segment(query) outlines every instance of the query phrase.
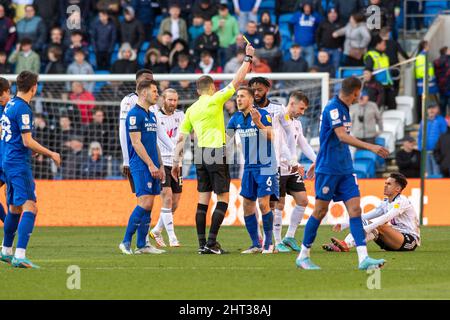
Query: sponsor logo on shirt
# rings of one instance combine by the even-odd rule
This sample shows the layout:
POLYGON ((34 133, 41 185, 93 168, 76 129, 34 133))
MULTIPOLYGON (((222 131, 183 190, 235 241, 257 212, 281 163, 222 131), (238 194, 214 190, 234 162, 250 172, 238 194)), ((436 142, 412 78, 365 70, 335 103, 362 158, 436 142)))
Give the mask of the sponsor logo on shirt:
POLYGON ((334 109, 330 111, 330 116, 332 120, 335 120, 339 118, 339 111, 338 109, 334 109))
POLYGON ((136 124, 136 118, 137 117, 133 116, 131 118, 130 116, 129 122, 131 126, 132 124, 132 126, 136 124))

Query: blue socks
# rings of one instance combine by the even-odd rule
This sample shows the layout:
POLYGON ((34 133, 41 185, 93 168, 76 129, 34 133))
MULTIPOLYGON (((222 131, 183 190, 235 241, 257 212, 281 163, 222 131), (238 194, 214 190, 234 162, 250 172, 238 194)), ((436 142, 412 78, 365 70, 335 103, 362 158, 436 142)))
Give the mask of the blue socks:
POLYGON ((36 215, 31 212, 27 211, 25 213, 24 211, 18 227, 18 239, 17 248, 20 249, 26 249, 35 224, 36 215))
POLYGON ((265 236, 264 249, 267 250, 272 243, 273 225, 273 215, 272 211, 269 211, 269 212, 263 215, 262 214, 263 227, 265 236))
POLYGON ((258 247, 260 246, 259 242, 258 227, 258 222, 256 216, 256 214, 252 214, 252 215, 244 217, 245 223, 245 225, 252 241, 252 246, 254 247, 258 247))
POLYGON ((8 213, 6 216, 4 223, 4 237, 3 246, 6 247, 11 248, 13 245, 14 239, 19 223, 20 218, 20 214, 14 214, 8 213))
POLYGON ((131 242, 133 236, 140 225, 143 217, 146 212, 142 207, 138 206, 136 206, 131 215, 128 222, 125 235, 123 241, 124 243, 131 242))
POLYGON ((361 246, 366 246, 365 235, 365 231, 364 231, 361 217, 352 217, 354 218, 350 218, 350 230, 353 237, 355 241, 356 247, 361 246))
POLYGON ((4 224, 6 216, 6 214, 3 206, 0 202, 0 219, 4 224))
POLYGON ((151 220, 151 211, 144 211, 140 224, 137 230, 137 248, 141 248, 145 247, 146 243, 146 238, 148 233, 151 220))
POLYGON ((303 245, 307 248, 311 247, 316 237, 318 228, 319 228, 321 221, 312 216, 311 215, 305 227, 304 236, 302 244, 303 245))

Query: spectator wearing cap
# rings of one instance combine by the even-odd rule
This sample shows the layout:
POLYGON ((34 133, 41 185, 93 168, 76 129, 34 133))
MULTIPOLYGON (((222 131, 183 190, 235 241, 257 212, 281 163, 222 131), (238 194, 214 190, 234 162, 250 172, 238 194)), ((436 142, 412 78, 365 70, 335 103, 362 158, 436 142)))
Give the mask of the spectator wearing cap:
POLYGON ((86 58, 89 54, 89 52, 87 43, 82 40, 84 36, 82 32, 78 30, 74 30, 70 35, 70 43, 66 51, 65 52, 64 58, 64 62, 66 65, 70 65, 74 60, 74 53, 78 50, 82 50, 86 58))
POLYGON ((210 19, 216 15, 217 15, 218 11, 217 1, 213 0, 196 0, 193 6, 192 7, 192 14, 194 15, 198 14, 198 15, 202 16, 203 19, 206 20, 210 19))
POLYGON ((244 32, 249 21, 257 21, 257 14, 259 7, 261 3, 261 0, 233 0, 235 14, 238 16, 238 19, 240 31, 242 33, 244 32))
POLYGON ((83 84, 76 81, 72 83, 72 90, 68 98, 75 103, 81 115, 81 120, 82 124, 89 124, 92 120, 92 115, 91 111, 94 109, 94 105, 89 103, 89 101, 95 101, 95 98, 92 93, 84 89, 83 84))
POLYGON ((239 49, 235 57, 229 60, 226 64, 224 70, 225 73, 235 73, 238 71, 242 64, 244 60, 245 56, 245 50, 241 49, 239 49))
POLYGON ((383 88, 384 96, 384 100, 382 105, 388 107, 388 109, 396 109, 395 91, 393 85, 393 79, 391 74, 389 57, 385 54, 386 48, 386 41, 382 39, 379 35, 378 35, 373 38, 373 42, 372 47, 364 56, 365 69, 373 73, 376 80, 382 84, 383 88))
POLYGON ((410 136, 406 136, 402 142, 402 149, 396 153, 396 163, 399 169, 399 172, 406 176, 408 178, 416 178, 420 177, 421 153, 416 148, 416 142, 414 138, 410 136))
MULTIPOLYGON (((427 161, 426 166, 428 175, 436 175, 440 174, 440 169, 435 159, 433 152, 441 135, 447 132, 447 123, 444 117, 439 114, 439 105, 435 104, 430 104, 427 109, 427 130, 426 143, 427 161)), ((418 139, 419 143, 419 150, 422 150, 423 123, 423 119, 420 124, 418 139)))
MULTIPOLYGON (((90 74, 94 74, 94 72, 93 68, 85 59, 85 54, 83 50, 79 49, 77 49, 74 53, 74 62, 73 62, 68 66, 67 70, 67 74, 86 75, 90 74)), ((94 88, 95 83, 93 82, 84 82, 83 85, 86 90, 92 92, 94 88)), ((70 83, 69 82, 66 89, 70 90, 70 83)))
POLYGON ((383 125, 381 115, 378 106, 374 103, 370 101, 368 95, 366 91, 363 90, 358 103, 350 106, 350 116, 352 120, 352 135, 361 140, 370 143, 375 144, 375 139, 379 132, 383 131, 383 125), (376 129, 378 124, 378 130, 376 129))
POLYGON ((96 141, 90 142, 88 153, 88 157, 82 165, 82 173, 84 179, 104 179, 107 174, 107 164, 106 160, 103 156, 103 152, 101 144, 96 141))
POLYGON ((129 43, 132 47, 136 54, 139 51, 146 38, 145 37, 145 33, 144 28, 142 22, 135 18, 135 12, 132 6, 127 6, 124 11, 124 21, 120 23, 120 33, 121 43, 129 43))
POLYGON ((272 23, 270 11, 263 11, 260 16, 260 22, 257 27, 257 32, 262 36, 267 33, 271 33, 274 34, 275 40, 275 46, 280 46, 281 44, 281 38, 278 26, 277 25, 272 23))
POLYGON ((47 32, 45 24, 41 17, 36 16, 35 8, 31 5, 27 5, 25 8, 25 14, 24 18, 17 22, 17 32, 19 41, 23 39, 27 38, 31 40, 33 45, 33 50, 37 52, 41 52, 46 42, 47 38, 47 32))
POLYGON ((443 176, 449 178, 450 176, 450 116, 447 116, 446 119, 448 127, 446 132, 440 136, 435 148, 434 152, 434 156, 436 160, 440 167, 441 172, 443 176))
POLYGON ((82 165, 85 161, 86 157, 84 150, 83 137, 78 135, 72 135, 66 143, 67 147, 62 155, 62 160, 61 171, 62 179, 72 180, 73 179, 83 179, 82 165))
POLYGON ((96 55, 97 65, 97 69, 102 70, 108 70, 110 65, 111 55, 113 53, 117 38, 117 30, 115 24, 111 20, 107 11, 100 11, 98 15, 98 20, 94 22, 94 23, 91 29, 91 39, 94 50, 96 55))
POLYGON ((318 14, 314 12, 311 4, 307 3, 303 6, 302 11, 296 12, 291 18, 290 22, 294 27, 294 41, 301 46, 304 57, 310 67, 314 64, 315 56, 315 34, 317 29, 320 22, 320 18, 318 14))
POLYGON ((369 97, 369 101, 371 101, 377 104, 377 106, 382 106, 384 101, 384 90, 382 85, 375 78, 370 71, 366 70, 364 70, 363 76, 364 82, 363 89, 367 92, 369 97))
POLYGON ((218 51, 220 47, 220 40, 218 36, 213 30, 213 25, 211 20, 205 20, 203 25, 204 31, 194 42, 194 52, 196 57, 199 58, 202 51, 207 50, 211 53, 214 59, 218 59, 218 51))
POLYGON ((246 30, 244 34, 244 35, 249 41, 255 49, 258 49, 263 47, 263 43, 262 36, 264 35, 259 34, 257 30, 257 25, 255 21, 250 21, 247 23, 246 30))
POLYGON ((288 60, 283 62, 283 66, 282 67, 281 72, 285 72, 289 73, 296 72, 307 72, 309 67, 308 64, 304 58, 302 57, 301 52, 302 48, 297 44, 293 44, 290 49, 290 57, 288 60))
POLYGON ((153 34, 153 30, 155 17, 154 14, 154 10, 152 6, 152 0, 131 0, 131 4, 136 14, 136 18, 142 23, 145 33, 146 41, 151 41, 153 34))
MULTIPOLYGON (((190 47, 193 48, 195 47, 195 42, 199 36, 200 37, 204 32, 204 24, 206 20, 204 20, 200 14, 197 14, 193 16, 192 23, 188 30, 190 42, 190 47)), ((211 29, 212 31, 212 27, 211 25, 211 29)))
POLYGON ((329 54, 333 65, 336 71, 339 67, 341 62, 342 56, 342 49, 344 41, 343 37, 335 38, 332 36, 334 32, 342 28, 343 24, 339 20, 338 14, 336 8, 332 8, 328 10, 328 11, 326 20, 321 21, 317 29, 315 36, 317 46, 319 49, 326 50, 329 54))
POLYGON ((334 78, 335 76, 335 70, 336 70, 334 66, 330 61, 330 57, 327 51, 321 49, 318 53, 317 57, 318 63, 313 67, 316 67, 317 71, 318 72, 322 72, 330 74, 330 78, 334 78))
POLYGON ((188 34, 187 27, 186 23, 184 19, 180 18, 181 10, 180 6, 175 3, 170 5, 169 10, 169 17, 162 20, 159 31, 159 35, 161 35, 165 32, 170 32, 172 35, 172 42, 180 38, 187 42, 188 42, 188 34))
POLYGON ((118 55, 118 60, 115 61, 111 68, 111 73, 116 74, 134 74, 139 70, 136 59, 137 57, 136 53, 133 49, 129 43, 126 42, 121 45, 118 55))
POLYGON ((446 114, 450 116, 450 110, 448 110, 450 103, 450 48, 446 46, 440 49, 440 55, 434 62, 434 66, 439 89, 440 97, 440 105, 441 115, 445 116, 446 114))
POLYGON ((356 13, 351 15, 350 19, 346 26, 334 32, 331 37, 337 38, 345 36, 344 47, 344 56, 342 65, 345 66, 355 67, 364 66, 363 57, 368 47, 371 40, 371 36, 366 24, 364 20, 364 16, 358 13, 356 13))
POLYGON ((58 0, 34 0, 33 5, 36 10, 37 16, 41 17, 46 27, 46 30, 50 30, 54 27, 58 26, 60 19, 60 9, 59 7, 62 1, 58 0))
POLYGON ((12 19, 6 16, 5 7, 2 5, 0 5, 0 46, 1 50, 9 54, 12 49, 17 36, 16 27, 12 19))
POLYGON ((256 50, 256 52, 260 58, 266 60, 270 67, 273 72, 279 72, 282 62, 282 53, 279 47, 275 46, 275 37, 273 33, 266 33, 263 37, 263 47, 256 50))
POLYGON ((237 21, 234 16, 230 15, 228 7, 225 5, 219 5, 219 14, 214 16, 212 19, 213 27, 213 31, 218 35, 220 43, 219 55, 220 61, 223 64, 230 59, 233 55, 232 49, 230 47, 236 43, 236 38, 239 33, 239 26, 237 21))
POLYGON ((13 67, 8 61, 7 53, 3 51, 0 51, 0 74, 9 74, 13 73, 13 67))
POLYGON ((9 56, 8 62, 15 65, 15 73, 19 74, 23 71, 31 71, 37 74, 40 72, 41 65, 39 56, 36 52, 32 50, 32 42, 29 38, 25 38, 20 41, 20 43, 16 46, 16 50, 9 56))

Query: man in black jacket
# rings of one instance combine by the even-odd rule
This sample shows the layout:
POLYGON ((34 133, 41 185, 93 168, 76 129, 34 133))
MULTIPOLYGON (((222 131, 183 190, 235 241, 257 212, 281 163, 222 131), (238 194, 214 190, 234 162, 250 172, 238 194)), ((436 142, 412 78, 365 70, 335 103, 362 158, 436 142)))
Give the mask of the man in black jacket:
POLYGON ((349 20, 351 15, 354 13, 358 12, 363 6, 363 0, 334 0, 340 18, 343 23, 347 23, 349 20))
POLYGON ((344 37, 333 38, 332 34, 337 30, 344 26, 339 20, 338 14, 336 8, 331 8, 328 12, 327 19, 321 22, 318 27, 316 31, 316 43, 319 49, 322 49, 327 51, 329 55, 335 69, 336 70, 338 69, 340 64, 342 53, 342 49, 344 37))
POLYGON ((135 52, 138 53, 142 45, 145 40, 145 33, 143 25, 139 20, 135 18, 135 12, 132 6, 127 6, 124 11, 124 21, 120 23, 120 30, 121 42, 122 44, 126 42, 130 43, 130 44, 135 52))
POLYGON ((220 41, 218 35, 212 31, 212 21, 209 19, 204 21, 204 33, 197 38, 194 43, 195 56, 199 61, 201 52, 205 50, 209 51, 213 55, 214 60, 218 61, 218 55, 217 55, 219 48, 220 41))
POLYGON ((59 6, 61 1, 59 0, 34 0, 33 5, 36 10, 36 14, 42 18, 46 26, 46 30, 49 30, 54 27, 58 26, 60 18, 60 10, 59 6))
POLYGON ((398 151, 396 155, 396 163, 399 168, 399 172, 409 178, 416 178, 420 177, 420 165, 421 155, 419 151, 415 147, 415 140, 412 136, 408 136, 403 139, 403 146, 402 150, 398 151))
POLYGON ((283 62, 282 69, 281 67, 281 72, 308 72, 308 68, 309 68, 308 64, 305 59, 301 56, 301 47, 297 44, 293 44, 290 49, 290 52, 291 56, 289 60, 283 62))
POLYGON ((447 132, 440 136, 434 151, 434 156, 436 160, 440 167, 442 173, 444 177, 450 177, 450 115, 446 118, 448 125, 447 132))

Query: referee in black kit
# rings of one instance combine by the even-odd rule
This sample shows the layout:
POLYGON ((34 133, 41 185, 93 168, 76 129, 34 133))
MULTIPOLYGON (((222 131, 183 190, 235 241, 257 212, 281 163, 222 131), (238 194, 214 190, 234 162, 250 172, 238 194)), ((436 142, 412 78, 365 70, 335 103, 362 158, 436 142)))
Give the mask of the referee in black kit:
POLYGON ((226 159, 226 138, 223 111, 224 104, 233 96, 237 88, 244 80, 250 69, 253 56, 255 49, 249 44, 246 48, 246 56, 243 63, 231 83, 221 90, 217 92, 213 79, 206 75, 200 77, 196 82, 199 98, 192 106, 187 109, 184 120, 180 127, 180 136, 175 151, 172 172, 173 177, 177 179, 180 173, 179 169, 184 143, 191 133, 195 132, 197 140, 194 160, 196 167, 199 197, 196 215, 196 224, 199 243, 198 254, 221 254, 225 253, 216 239, 228 207, 230 180, 229 169, 226 159), (217 204, 212 216, 211 225, 207 242, 206 238, 206 216, 211 198, 211 192, 217 193, 217 204))

